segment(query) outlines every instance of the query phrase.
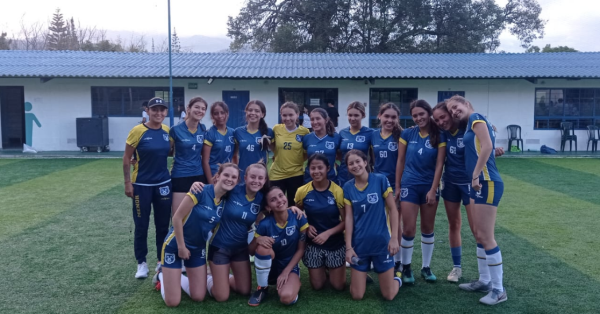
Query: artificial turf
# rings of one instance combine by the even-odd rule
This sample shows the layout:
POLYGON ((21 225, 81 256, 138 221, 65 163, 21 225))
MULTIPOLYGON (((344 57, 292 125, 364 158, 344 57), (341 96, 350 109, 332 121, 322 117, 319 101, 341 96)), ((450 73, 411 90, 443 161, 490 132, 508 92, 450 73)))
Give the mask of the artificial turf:
MULTIPOLYGON (((600 242, 595 237, 600 215, 600 159, 500 159, 498 165, 505 183, 505 191, 498 212, 496 235, 503 254, 505 287, 508 293, 508 301, 494 307, 478 304, 479 294, 463 292, 444 280, 452 265, 447 238, 447 222, 441 201, 436 222, 436 244, 431 268, 438 277, 438 283, 428 284, 418 277, 415 287, 403 286, 395 300, 387 302, 380 297, 377 281, 368 287, 363 301, 353 301, 348 291, 336 292, 329 289, 316 292, 311 289, 305 267, 302 272, 302 286, 298 303, 288 308, 277 302, 274 289, 269 300, 256 308, 247 306, 247 298, 233 294, 228 302, 218 303, 210 298, 201 303, 193 302, 184 294, 179 308, 166 308, 159 293, 153 289, 150 278, 140 281, 133 277, 136 268, 133 250, 131 201, 124 196, 120 160, 45 159, 41 160, 0 160, 0 272, 2 280, 0 287, 0 313, 236 313, 274 313, 282 311, 321 313, 388 313, 409 312, 446 313, 493 312, 516 313, 600 313, 600 273, 600 242)), ((466 280, 477 277, 475 246, 463 213, 463 275, 466 280)), ((416 270, 421 263, 420 243, 417 236, 413 264, 416 270)), ((149 261, 154 257, 153 237, 149 236, 149 261)))

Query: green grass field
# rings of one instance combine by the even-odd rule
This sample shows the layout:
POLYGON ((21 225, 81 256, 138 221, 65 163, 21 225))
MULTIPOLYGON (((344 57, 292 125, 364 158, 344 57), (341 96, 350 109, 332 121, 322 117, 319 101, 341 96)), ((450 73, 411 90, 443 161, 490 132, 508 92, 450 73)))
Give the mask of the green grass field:
MULTIPOLYGON (((247 298, 233 294, 228 302, 220 304, 209 298, 203 303, 194 303, 184 294, 181 305, 174 309, 166 308, 159 293, 153 289, 150 278, 138 281, 133 277, 136 267, 133 250, 131 201, 124 196, 120 160, 66 159, 0 159, 0 261, 0 313, 233 313, 273 313, 284 311, 319 313, 398 313, 494 312, 513 313, 600 313, 600 242, 595 235, 600 221, 600 159, 499 159, 498 164, 505 183, 504 196, 500 204, 496 233, 503 254, 505 286, 508 292, 509 301, 492 308, 479 304, 478 300, 482 295, 459 291, 456 285, 445 282, 445 278, 452 266, 447 238, 447 222, 441 201, 437 216, 436 241, 432 269, 440 280, 434 284, 427 284, 418 277, 415 287, 402 287, 395 301, 387 302, 381 298, 377 282, 369 286, 363 301, 353 301, 348 292, 312 291, 304 269, 299 302, 290 308, 279 304, 272 290, 270 299, 258 308, 251 308, 246 304, 247 298)), ((465 280, 477 277, 475 245, 463 215, 463 274, 465 280)), ((421 264, 420 241, 415 241, 414 269, 421 264)), ((149 236, 149 261, 153 256, 153 236, 149 236)))

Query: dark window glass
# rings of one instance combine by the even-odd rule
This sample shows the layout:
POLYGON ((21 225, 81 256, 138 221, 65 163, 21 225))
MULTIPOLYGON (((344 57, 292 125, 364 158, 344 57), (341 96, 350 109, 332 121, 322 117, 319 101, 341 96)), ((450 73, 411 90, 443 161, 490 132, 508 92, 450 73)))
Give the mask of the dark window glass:
MULTIPOLYGON (((338 89, 312 88, 279 88, 279 107, 289 100, 297 104, 301 114, 306 106, 309 111, 316 108, 326 108, 328 105, 328 101, 332 102, 337 109, 338 107, 338 89)), ((339 120, 343 114, 340 113, 339 120)))
POLYGON ((407 88, 401 89, 396 88, 392 89, 370 89, 369 118, 369 126, 372 128, 378 128, 380 123, 377 118, 380 105, 390 102, 395 103, 399 108, 401 112, 400 119, 400 125, 403 127, 414 125, 410 116, 409 110, 409 106, 411 102, 417 99, 418 95, 418 89, 414 88, 407 88))
MULTIPOLYGON (((169 98, 169 87, 91 87, 92 103, 92 116, 127 117, 141 117, 142 113, 142 104, 150 99, 154 97, 162 97, 168 104, 169 98)), ((173 87, 173 101, 176 107, 180 104, 184 104, 184 88, 180 87, 173 87)))
POLYGON ((587 129, 587 125, 597 123, 600 119, 600 89, 580 88, 567 88, 563 89, 556 88, 552 89, 536 89, 535 94, 534 129, 560 129, 560 122, 566 121, 572 122, 575 129, 587 129))

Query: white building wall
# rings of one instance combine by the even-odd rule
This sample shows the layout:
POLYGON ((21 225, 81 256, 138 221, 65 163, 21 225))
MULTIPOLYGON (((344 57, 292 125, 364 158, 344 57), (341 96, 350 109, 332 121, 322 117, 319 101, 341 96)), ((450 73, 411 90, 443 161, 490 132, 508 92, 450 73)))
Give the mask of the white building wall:
MULTIPOLYGON (((250 99, 261 99, 267 106, 266 123, 271 126, 278 122, 279 87, 296 88, 302 87, 317 88, 338 88, 339 124, 341 128, 348 126, 344 108, 352 101, 359 101, 369 104, 369 88, 418 88, 419 98, 425 99, 433 106, 437 101, 438 91, 465 91, 467 97, 473 104, 477 112, 486 115, 498 129, 497 144, 506 148, 507 142, 506 125, 517 124, 522 127, 522 136, 525 141, 525 149, 537 150, 544 144, 558 149, 560 145, 560 130, 534 130, 534 101, 536 88, 600 87, 600 80, 586 80, 572 81, 553 79, 539 80, 536 84, 520 79, 472 80, 384 80, 376 79, 374 83, 365 84, 365 80, 234 80, 216 79, 209 86, 205 79, 174 79, 174 87, 185 87, 185 101, 199 95, 211 103, 222 98, 222 91, 229 90, 250 91, 250 99), (187 89, 188 83, 198 83, 198 89, 187 89)), ((0 86, 24 86, 25 100, 32 103, 34 113, 42 125, 41 129, 34 125, 33 132, 33 146, 40 151, 77 150, 75 118, 80 117, 91 117, 91 86, 168 86, 168 81, 164 79, 68 79, 56 78, 42 84, 38 78, 17 79, 0 78, 0 86)), ((139 117, 109 117, 109 137, 112 150, 123 151, 128 131, 141 120, 141 112, 139 117)), ((587 139, 587 131, 577 130, 579 150, 585 150, 587 139)), ((208 114, 203 122, 210 126, 210 119, 208 114)), ((167 117, 164 124, 170 124, 167 117)), ((365 119, 363 123, 367 125, 369 120, 365 119)))

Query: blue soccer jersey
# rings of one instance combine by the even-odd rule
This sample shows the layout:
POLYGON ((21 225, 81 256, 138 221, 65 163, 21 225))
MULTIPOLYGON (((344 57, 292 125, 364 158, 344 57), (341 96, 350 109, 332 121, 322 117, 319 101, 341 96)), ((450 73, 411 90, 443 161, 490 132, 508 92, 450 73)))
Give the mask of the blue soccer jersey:
POLYGON ((227 126, 227 132, 223 134, 214 126, 206 132, 205 137, 204 144, 211 146, 210 158, 209 161, 211 172, 211 176, 213 176, 217 173, 220 164, 227 163, 232 161, 235 141, 233 135, 233 129, 227 126))
POLYGON ((340 150, 342 154, 342 158, 340 166, 338 170, 338 179, 341 186, 348 180, 352 179, 348 171, 347 165, 345 163, 345 157, 347 152, 353 149, 360 150, 368 156, 372 138, 373 130, 367 127, 363 127, 356 133, 352 133, 350 130, 350 126, 340 131, 341 142, 340 146, 340 150))
POLYGON ((382 174, 388 179, 393 190, 395 190, 396 170, 398 155, 398 143, 391 134, 384 138, 382 137, 380 128, 373 131, 371 143, 374 155, 374 172, 382 174))
POLYGON ((434 179, 438 150, 441 147, 445 147, 446 142, 440 142, 437 147, 433 147, 430 143, 429 135, 425 136, 421 135, 418 127, 403 130, 400 140, 400 143, 406 146, 405 164, 403 174, 401 180, 401 185, 431 185, 434 179))
MULTIPOLYGON (((268 150, 267 146, 263 151, 261 144, 262 134, 258 130, 253 133, 248 132, 247 126, 242 126, 234 129, 234 138, 238 145, 239 161, 240 177, 243 177, 245 171, 249 165, 259 162, 261 159, 266 165, 268 156, 268 150)), ((272 140, 274 136, 272 129, 268 128, 267 134, 272 140)))
MULTIPOLYGON (((340 215, 340 208, 344 207, 343 193, 342 189, 334 182, 330 181, 330 185, 328 189, 322 192, 315 190, 312 181, 299 188, 296 193, 295 200, 296 205, 302 207, 306 213, 309 225, 314 226, 319 234, 335 227, 340 224, 341 220, 340 215)), ((307 238, 307 242, 327 250, 336 250, 340 248, 345 244, 344 239, 344 234, 341 232, 330 236, 328 240, 322 245, 313 244, 311 238, 307 238)))
MULTIPOLYGON (((337 176, 335 166, 337 151, 340 146, 341 137, 338 133, 334 133, 333 136, 326 134, 323 138, 319 138, 313 131, 302 138, 302 144, 304 149, 307 153, 308 158, 314 154, 319 153, 324 154, 327 158, 330 165, 330 169, 328 173, 328 179, 337 182, 337 176)), ((310 176, 309 169, 308 167, 305 168, 304 181, 306 183, 312 180, 310 176)))
POLYGON ((160 185, 170 181, 170 176, 167 164, 170 149, 169 128, 164 124, 158 129, 153 129, 149 128, 144 124, 139 124, 132 129, 127 138, 126 143, 135 148, 134 157, 137 162, 135 163, 131 178, 132 183, 137 185, 152 186, 160 185))
POLYGON ((277 225, 274 215, 268 215, 260 222, 255 232, 255 238, 262 236, 272 237, 275 241, 272 246, 272 248, 275 254, 275 259, 281 261, 289 261, 297 251, 299 242, 301 237, 301 232, 305 231, 309 226, 306 218, 297 219, 296 215, 288 208, 288 220, 284 226, 277 225))
POLYGON ((171 178, 177 178, 203 175, 204 173, 202 166, 201 153, 204 142, 204 134, 207 128, 202 124, 198 124, 197 129, 193 132, 187 128, 186 123, 180 123, 172 128, 169 133, 171 138, 174 142, 175 150, 172 170, 171 171, 171 178))
POLYGON ((389 254, 388 250, 388 246, 391 235, 388 224, 388 214, 385 205, 385 199, 392 190, 386 177, 380 174, 374 173, 370 173, 366 187, 360 191, 355 185, 355 178, 345 183, 343 190, 345 204, 352 206, 354 223, 354 228, 352 236, 352 246, 355 252, 360 256, 376 256, 384 254, 389 254))
POLYGON ((441 142, 446 143, 446 157, 443 176, 443 181, 458 184, 470 184, 470 179, 466 172, 464 155, 465 151, 465 147, 463 139, 465 131, 466 130, 458 129, 453 133, 445 131, 441 131, 441 142))
POLYGON ((225 249, 239 249, 247 246, 248 231, 257 218, 261 207, 260 205, 263 198, 262 193, 258 192, 254 198, 249 198, 246 193, 246 184, 239 184, 233 190, 229 192, 224 207, 224 213, 219 224, 216 227, 211 240, 211 245, 225 249))
POLYGON ((480 181, 494 181, 503 182, 495 163, 495 138, 492 126, 485 117, 477 113, 474 113, 470 115, 466 131, 464 135, 465 151, 465 163, 467 175, 471 176, 473 174, 481 148, 480 142, 473 131, 473 128, 476 123, 484 123, 488 130, 491 140, 493 148, 487 161, 480 175, 479 174, 480 181))
MULTIPOLYGON (((201 193, 188 193, 187 195, 192 198, 195 205, 187 216, 183 219, 183 227, 184 239, 187 249, 192 250, 203 249, 208 239, 208 234, 220 220, 223 213, 223 201, 217 204, 215 201, 214 185, 205 185, 201 193)), ((163 253, 166 246, 177 251, 177 243, 175 240, 175 233, 172 227, 170 232, 167 236, 163 245, 163 253)))

